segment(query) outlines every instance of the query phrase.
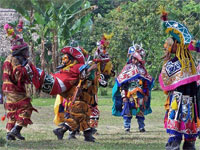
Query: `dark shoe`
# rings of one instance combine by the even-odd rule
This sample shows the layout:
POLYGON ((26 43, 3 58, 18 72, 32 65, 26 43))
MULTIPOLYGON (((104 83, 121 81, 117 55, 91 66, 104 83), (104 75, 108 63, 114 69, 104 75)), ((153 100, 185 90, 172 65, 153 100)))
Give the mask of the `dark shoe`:
POLYGON ((180 150, 180 145, 181 141, 174 141, 172 142, 168 143, 170 142, 168 142, 165 147, 166 150, 180 150))
POLYGON ((80 130, 76 130, 76 135, 81 135, 80 130))
POLYGON ((55 129, 54 128, 53 133, 57 136, 58 140, 62 140, 65 132, 70 129, 70 127, 64 123, 60 124, 62 125, 58 125, 62 127, 60 128, 55 129))
POLYGON ((93 136, 95 133, 97 133, 97 129, 95 128, 91 128, 93 136))
POLYGON ((62 128, 56 128, 58 129, 54 129, 53 132, 56 136, 57 136, 58 140, 62 140, 64 135, 64 133, 68 130, 66 130, 62 128))
POLYGON ((184 141, 183 148, 183 150, 196 150, 195 145, 195 141, 184 141))
POLYGON ((92 129, 91 129, 84 131, 84 135, 85 139, 84 140, 88 142, 95 142, 95 139, 92 135, 92 129))
POLYGON ((145 132, 147 131, 143 128, 138 130, 141 132, 145 132))
POLYGON ((125 132, 128 133, 130 133, 130 128, 125 128, 125 132))
POLYGON ((15 137, 21 140, 25 140, 25 138, 21 135, 20 131, 21 133, 22 126, 15 125, 13 129, 12 127, 12 129, 9 133, 8 135, 10 136, 10 135, 15 137))
POLYGON ((76 135, 76 131, 72 131, 69 133, 68 140, 74 139, 78 139, 74 136, 76 135))
POLYGON ((15 136, 11 135, 9 131, 6 136, 6 139, 9 140, 16 140, 15 136))

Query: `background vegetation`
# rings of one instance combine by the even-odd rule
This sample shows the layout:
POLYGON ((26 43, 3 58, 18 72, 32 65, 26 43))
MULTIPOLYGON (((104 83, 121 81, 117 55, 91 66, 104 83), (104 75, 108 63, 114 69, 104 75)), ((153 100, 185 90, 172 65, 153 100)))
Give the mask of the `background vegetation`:
MULTIPOLYGON (((200 3, 196 0, 164 0, 160 1, 156 0, 0 0, 0 6, 3 8, 13 8, 18 12, 26 19, 25 23, 24 38, 29 44, 33 63, 49 72, 54 72, 56 67, 59 62, 60 49, 66 45, 70 45, 71 40, 77 40, 79 45, 89 51, 91 55, 93 50, 96 46, 96 42, 100 40, 103 33, 114 33, 114 37, 110 41, 109 49, 108 50, 117 73, 119 73, 126 61, 126 56, 128 48, 132 45, 132 40, 136 43, 142 43, 143 47, 146 51, 146 67, 151 75, 156 79, 156 89, 158 86, 157 78, 161 68, 162 62, 161 58, 163 54, 163 46, 164 40, 168 37, 162 30, 159 11, 158 10, 161 5, 164 6, 169 13, 169 19, 175 20, 185 24, 195 39, 200 39, 200 3), (97 5, 98 9, 91 11, 91 5, 97 5)), ((101 115, 96 143, 89 143, 83 142, 83 137, 78 135, 78 141, 67 141, 65 135, 65 140, 61 141, 57 140, 51 131, 56 127, 53 123, 53 109, 54 99, 47 99, 41 98, 33 100, 33 105, 39 110, 39 114, 33 114, 33 120, 34 124, 23 130, 23 134, 27 140, 23 141, 5 142, 5 122, 0 122, 0 149, 7 149, 11 150, 22 149, 107 149, 163 150, 168 137, 163 127, 164 107, 165 97, 161 91, 152 91, 152 105, 153 113, 145 119, 147 133, 142 134, 138 132, 136 121, 133 119, 131 134, 125 134, 123 130, 123 121, 121 117, 113 117, 111 114, 112 103, 111 96, 111 90, 100 88, 99 95, 107 95, 99 97, 99 107, 101 115)), ((0 55, 0 67, 6 56, 0 55)), ((5 114, 2 104, 0 107, 0 115, 5 114)), ((114 84, 114 78, 110 82, 110 88, 114 84)), ((197 55, 193 54, 196 60, 200 57, 197 55)), ((200 143, 197 139, 197 147, 200 147, 200 143)))
MULTIPOLYGON (((79 45, 83 47, 93 55, 92 51, 96 46, 96 42, 100 40, 103 33, 114 33, 114 37, 110 41, 109 52, 111 56, 116 72, 119 73, 125 63, 128 48, 132 45, 132 40, 136 43, 142 43, 144 48, 146 51, 146 67, 150 74, 157 80, 162 64, 163 47, 164 39, 169 35, 165 35, 161 26, 160 15, 158 12, 160 6, 164 6, 169 13, 169 19, 175 20, 186 25, 193 36, 194 39, 200 39, 200 27, 199 23, 200 15, 200 2, 193 0, 189 0, 185 1, 181 0, 165 0, 161 1, 153 0, 100 0, 61 0, 57 1, 53 0, 14 0, 0 0, 0 6, 4 8, 12 8, 19 12, 22 16, 26 18, 24 37, 30 44, 33 62, 39 67, 49 72, 55 71, 55 68, 59 62, 60 49, 66 45, 70 45, 71 40, 77 40, 79 45), (90 8, 91 5, 97 5, 99 8, 93 11, 90 8), (37 34, 37 38, 32 35, 37 34)), ((195 54, 195 59, 199 59, 199 56, 195 54)), ((156 82, 156 87, 158 87, 158 82, 156 82)), ((5 59, 1 58, 2 62, 5 59)), ((111 86, 114 84, 111 81, 111 86)))

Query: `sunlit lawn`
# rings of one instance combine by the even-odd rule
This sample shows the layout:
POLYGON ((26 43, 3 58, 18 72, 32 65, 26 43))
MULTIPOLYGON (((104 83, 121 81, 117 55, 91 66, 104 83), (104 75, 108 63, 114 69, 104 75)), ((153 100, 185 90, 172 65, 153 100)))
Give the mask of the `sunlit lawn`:
MULTIPOLYGON (((146 127, 146 132, 141 134, 138 130, 138 126, 135 119, 133 117, 131 132, 130 134, 126 134, 123 129, 123 121, 121 117, 115 117, 111 115, 112 104, 111 93, 110 89, 108 93, 109 96, 99 97, 99 108, 101 112, 100 120, 98 129, 98 133, 99 134, 95 135, 96 141, 95 143, 91 143, 85 142, 82 135, 77 136, 77 140, 72 140, 68 141, 67 138, 68 132, 62 141, 58 141, 52 132, 52 130, 57 127, 53 123, 54 114, 53 109, 54 99, 33 99, 33 105, 38 109, 39 113, 33 113, 32 118, 34 124, 23 129, 22 132, 26 139, 26 141, 21 141, 7 142, 4 147, 0 147, 0 150, 8 149, 9 150, 29 150, 34 149, 34 150, 57 149, 71 149, 78 150, 89 149, 93 150, 96 149, 125 150, 129 149, 136 150, 164 150, 165 145, 168 136, 165 132, 163 125, 163 119, 165 111, 163 106, 165 101, 165 97, 162 91, 152 91, 152 107, 153 113, 147 116, 145 121, 146 127)), ((6 122, 1 122, 0 125, 1 133, 0 131, 0 136, 5 139, 6 132, 5 127, 6 122)), ((0 114, 3 115, 4 111, 2 104, 0 107, 0 114)), ((196 148, 198 149, 200 147, 200 143, 198 138, 196 148)))

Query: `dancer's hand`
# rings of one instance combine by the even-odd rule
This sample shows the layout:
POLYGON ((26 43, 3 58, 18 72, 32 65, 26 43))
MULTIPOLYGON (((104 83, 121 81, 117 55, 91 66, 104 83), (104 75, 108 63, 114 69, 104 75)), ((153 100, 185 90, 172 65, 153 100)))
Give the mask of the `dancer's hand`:
POLYGON ((123 99, 123 102, 128 102, 127 98, 125 96, 123 99))

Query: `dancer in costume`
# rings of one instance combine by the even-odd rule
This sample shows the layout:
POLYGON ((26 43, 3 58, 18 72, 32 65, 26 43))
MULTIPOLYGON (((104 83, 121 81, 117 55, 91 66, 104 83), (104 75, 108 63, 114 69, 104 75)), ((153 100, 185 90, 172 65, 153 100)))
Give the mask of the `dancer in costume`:
POLYGON ((60 139, 62 139, 64 134, 67 130, 74 131, 78 129, 84 132, 85 141, 94 141, 92 134, 92 130, 90 126, 90 112, 88 107, 95 104, 95 95, 97 92, 96 84, 98 82, 93 74, 95 67, 96 69, 96 64, 90 66, 87 61, 85 65, 85 58, 80 48, 76 47, 67 46, 60 51, 63 53, 61 69, 59 72, 53 74, 47 75, 43 72, 41 72, 41 77, 44 77, 43 81, 44 81, 41 87, 42 91, 50 94, 51 95, 56 95, 58 94, 64 98, 64 99, 61 98, 55 106, 56 107, 54 110, 56 115, 54 122, 58 124, 62 123, 60 128, 58 128, 53 131, 56 136, 60 139))
POLYGON ((94 53, 94 57, 93 61, 96 63, 97 63, 98 70, 97 70, 100 76, 99 77, 99 82, 100 86, 105 87, 107 86, 108 79, 115 76, 115 71, 114 73, 112 62, 110 61, 110 57, 108 52, 107 49, 109 45, 109 41, 112 38, 113 34, 114 33, 108 34, 106 34, 104 33, 101 40, 98 42, 97 43, 97 49, 94 53))
MULTIPOLYGON (((27 96, 26 90, 25 88, 25 84, 30 84, 31 82, 36 86, 34 87, 39 88, 40 84, 39 79, 39 75, 35 66, 28 61, 29 53, 29 49, 28 44, 24 42, 23 38, 22 38, 14 32, 14 29, 11 25, 7 24, 4 27, 8 35, 8 38, 11 38, 12 54, 7 57, 3 65, 3 84, 2 88, 5 99, 5 108, 7 112, 7 115, 8 121, 6 126, 7 132, 6 140, 14 140, 17 138, 21 140, 25 140, 25 138, 20 133, 22 128, 27 126, 28 124, 32 124, 31 117, 32 111, 38 111, 32 106, 31 102, 31 98, 27 96)), ((15 31, 19 33, 20 32, 22 31, 23 23, 24 22, 20 21, 15 31)))
POLYGON ((172 20, 167 21, 167 13, 163 10, 162 14, 163 26, 166 32, 170 34, 172 37, 167 38, 164 45, 165 51, 164 62, 161 73, 159 77, 159 81, 162 89, 168 96, 165 105, 166 112, 165 117, 164 123, 166 131, 169 135, 168 141, 166 145, 166 150, 179 150, 181 141, 184 135, 184 140, 183 149, 186 150, 186 149, 195 150, 195 140, 199 133, 200 126, 199 115, 199 99, 197 99, 197 82, 200 77, 197 73, 194 61, 190 52, 190 50, 194 50, 199 51, 199 42, 192 41, 192 37, 188 30, 184 25, 172 20))
MULTIPOLYGON (((108 52, 107 49, 109 45, 109 40, 112 38, 113 34, 114 33, 108 34, 106 34, 104 33, 101 40, 98 42, 97 43, 97 48, 95 52, 94 53, 93 62, 97 64, 97 71, 96 69, 95 75, 98 81, 97 86, 98 89, 99 87, 99 85, 103 87, 107 87, 107 83, 109 78, 115 76, 115 71, 114 73, 112 62, 110 61, 110 57, 108 52)), ((91 108, 90 124, 93 129, 94 132, 98 131, 96 129, 98 126, 98 122, 100 115, 100 113, 98 109, 98 101, 97 92, 95 96, 96 105, 93 105, 91 108)))
POLYGON ((112 92, 113 104, 112 111, 112 115, 117 116, 123 116, 124 122, 124 128, 126 132, 130 132, 132 115, 135 115, 139 126, 139 131, 141 132, 145 132, 145 126, 144 122, 145 118, 144 115, 150 114, 152 111, 150 106, 151 94, 151 90, 153 86, 153 81, 152 77, 148 74, 144 66, 145 61, 141 57, 145 55, 144 51, 140 45, 134 44, 136 45, 132 44, 134 45, 130 47, 128 51, 128 61, 117 78, 114 86, 112 92))
MULTIPOLYGON (((97 52, 96 50, 95 55, 92 63, 90 64, 93 65, 97 64, 98 68, 97 66, 98 69, 91 72, 89 76, 85 79, 85 85, 83 82, 82 85, 80 88, 81 89, 83 88, 85 93, 81 93, 80 92, 80 97, 82 97, 84 99, 93 99, 92 102, 93 103, 88 103, 88 107, 90 112, 90 123, 89 121, 90 126, 90 130, 91 130, 93 134, 97 131, 96 129, 98 125, 99 115, 99 111, 97 106, 98 100, 97 95, 99 83, 99 82, 103 81, 100 78, 100 73, 104 73, 105 76, 110 77, 111 75, 114 71, 111 72, 112 66, 110 59, 107 52, 106 52, 105 48, 108 47, 108 41, 106 41, 112 37, 109 35, 104 35, 102 40, 100 41, 101 43, 98 47, 97 52), (104 47, 104 51, 101 49, 100 48, 100 47, 104 47), (107 43, 105 47, 105 42, 107 43), (109 62, 109 65, 106 64, 109 62), (85 95, 83 96, 81 96, 81 95, 85 95), (98 55, 97 53, 98 50, 98 55), (90 90, 93 89, 92 91, 90 90), (103 66, 103 70, 102 68, 103 66)), ((60 103, 60 101, 62 101, 65 110, 61 112, 67 114, 69 114, 68 113, 70 109, 70 105, 68 108, 68 103, 71 103, 71 101, 72 100, 59 97, 58 97, 56 101, 55 108, 58 108, 60 103), (61 98, 62 100, 58 100, 61 98), (64 104, 63 102, 64 100, 64 104)), ((56 114, 54 121, 56 124, 60 124, 64 119, 59 118, 59 116, 64 116, 62 115, 58 115, 58 110, 56 114)), ((70 132, 68 139, 75 139, 76 130, 78 130, 78 128, 75 130, 70 132)), ((76 49, 78 49, 83 53, 85 57, 88 57, 88 55, 84 49, 76 45, 77 46, 76 49)), ((59 136, 59 139, 61 139, 64 137, 62 135, 61 138, 59 136)), ((104 80, 104 83, 108 81, 106 81, 104 80)), ((105 88, 106 84, 104 84, 104 86, 105 88)))

